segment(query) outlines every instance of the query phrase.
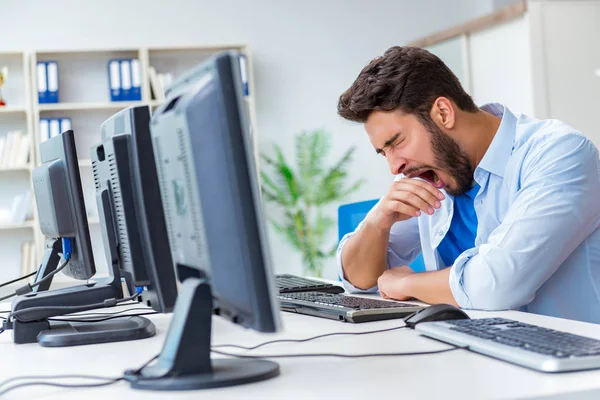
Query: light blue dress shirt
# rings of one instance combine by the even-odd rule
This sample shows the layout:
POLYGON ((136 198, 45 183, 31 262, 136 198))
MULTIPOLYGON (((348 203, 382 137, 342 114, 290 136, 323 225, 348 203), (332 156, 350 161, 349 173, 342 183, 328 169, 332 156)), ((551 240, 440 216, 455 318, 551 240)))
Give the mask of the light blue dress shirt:
MULTIPOLYGON (((489 104, 481 108, 502 118, 500 126, 486 153, 474 172, 474 179, 481 187, 473 202, 478 222, 475 246, 459 255, 451 267, 449 284, 455 300, 462 308, 489 310, 518 309, 530 312, 584 321, 600 323, 600 172, 598 151, 591 141, 573 128, 558 120, 537 120, 521 114, 515 114, 501 104, 489 104)), ((437 249, 449 229, 453 211, 453 198, 448 194, 441 207, 432 216, 426 215, 397 223, 391 229, 387 255, 389 267, 408 265, 422 252, 427 271, 446 268, 437 249)), ((337 255, 338 268, 342 277, 341 250, 352 232, 340 240, 337 255)), ((350 292, 362 292, 344 278, 344 284, 350 292)), ((377 291, 376 286, 365 291, 377 291)))

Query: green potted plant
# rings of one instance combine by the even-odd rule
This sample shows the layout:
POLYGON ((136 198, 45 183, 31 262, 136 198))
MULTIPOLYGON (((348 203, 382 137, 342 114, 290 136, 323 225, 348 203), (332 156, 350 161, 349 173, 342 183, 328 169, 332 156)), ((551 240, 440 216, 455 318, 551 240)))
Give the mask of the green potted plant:
POLYGON ((274 145, 274 156, 260 154, 266 169, 261 171, 262 191, 265 201, 275 203, 283 209, 284 217, 280 220, 269 219, 273 227, 295 249, 300 252, 307 272, 321 278, 325 260, 335 255, 337 243, 329 243, 327 235, 335 224, 335 219, 325 214, 323 208, 330 203, 339 202, 355 191, 364 183, 363 178, 351 183, 348 178, 347 168, 352 159, 355 147, 348 149, 340 159, 331 165, 326 165, 331 147, 331 134, 324 130, 316 130, 298 134, 295 139, 296 166, 289 165, 279 145, 274 145))

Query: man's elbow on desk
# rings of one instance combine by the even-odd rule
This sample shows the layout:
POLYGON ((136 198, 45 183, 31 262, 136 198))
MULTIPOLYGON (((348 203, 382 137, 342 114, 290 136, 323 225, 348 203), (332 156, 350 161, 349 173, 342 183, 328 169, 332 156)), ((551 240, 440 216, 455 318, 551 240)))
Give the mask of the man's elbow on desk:
POLYGON ((509 288, 505 291, 498 288, 490 288, 483 285, 480 289, 472 291, 468 298, 463 289, 454 290, 456 300, 461 308, 485 311, 517 310, 522 306, 528 304, 531 300, 525 300, 520 297, 514 287, 509 288))
POLYGON ((497 311, 511 309, 517 309, 528 302, 515 295, 513 287, 506 289, 496 287, 491 289, 489 285, 479 285, 471 291, 466 290, 463 284, 456 282, 456 278, 452 273, 452 266, 438 271, 415 273, 407 266, 392 268, 384 272, 378 281, 378 288, 383 297, 402 301, 414 298, 429 304, 438 304, 442 303, 449 304, 463 308, 491 311, 497 311))

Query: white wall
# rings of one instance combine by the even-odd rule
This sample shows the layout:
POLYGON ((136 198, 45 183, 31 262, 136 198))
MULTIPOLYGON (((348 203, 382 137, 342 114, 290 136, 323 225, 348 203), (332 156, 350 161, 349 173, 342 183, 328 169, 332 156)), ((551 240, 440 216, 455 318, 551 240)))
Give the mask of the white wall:
MULTIPOLYGON (((277 142, 287 151, 292 152, 293 135, 302 130, 325 127, 334 134, 333 162, 351 145, 357 146, 356 161, 351 170, 352 176, 367 178, 369 182, 347 202, 380 197, 392 180, 382 157, 377 157, 369 144, 361 126, 342 121, 335 113, 338 96, 352 83, 362 67, 392 45, 398 45, 478 16, 491 10, 491 0, 420 0, 305 0, 301 1, 265 0, 168 0, 115 0, 93 1, 69 0, 3 0, 0 21, 4 38, 0 43, 0 50, 34 50, 214 44, 229 43, 248 43, 252 47, 255 68, 257 123, 261 149, 268 151, 272 142, 277 142)), ((276 271, 302 272, 300 261, 279 238, 271 237, 276 271)), ((335 269, 331 264, 326 271, 327 276, 334 277, 335 269)), ((274 215, 272 207, 267 207, 267 214, 274 215)), ((332 242, 338 236, 332 232, 332 242)))
POLYGON ((535 117, 532 82, 531 49, 529 37, 529 17, 525 15, 518 18, 471 35, 469 41, 469 51, 471 63, 471 81, 472 87, 471 94, 476 104, 481 105, 491 102, 499 102, 504 104, 513 111, 535 117))

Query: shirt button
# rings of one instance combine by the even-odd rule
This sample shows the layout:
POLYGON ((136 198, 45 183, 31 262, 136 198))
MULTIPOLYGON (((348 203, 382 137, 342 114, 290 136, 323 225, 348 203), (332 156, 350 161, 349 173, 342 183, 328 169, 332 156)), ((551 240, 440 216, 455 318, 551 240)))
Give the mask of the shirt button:
POLYGON ((438 233, 439 236, 441 236, 445 233, 444 232, 443 230, 439 230, 438 233))

